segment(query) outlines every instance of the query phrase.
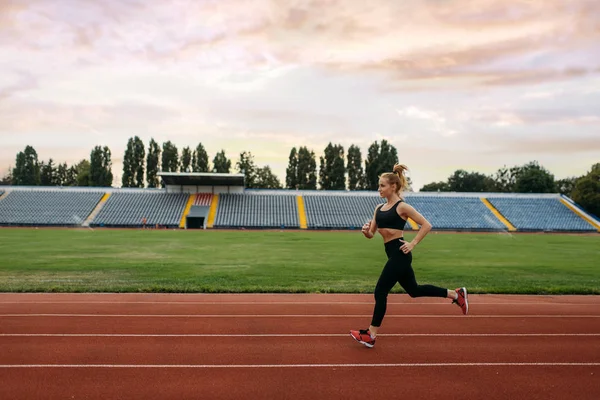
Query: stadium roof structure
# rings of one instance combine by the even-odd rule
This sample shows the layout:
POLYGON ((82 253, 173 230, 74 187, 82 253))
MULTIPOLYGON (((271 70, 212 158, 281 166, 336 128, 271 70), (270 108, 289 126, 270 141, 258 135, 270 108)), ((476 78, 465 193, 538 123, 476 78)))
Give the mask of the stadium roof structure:
POLYGON ((216 173, 209 173, 205 172, 199 173, 188 173, 166 172, 158 172, 156 176, 160 176, 166 185, 181 186, 244 186, 244 174, 216 173))

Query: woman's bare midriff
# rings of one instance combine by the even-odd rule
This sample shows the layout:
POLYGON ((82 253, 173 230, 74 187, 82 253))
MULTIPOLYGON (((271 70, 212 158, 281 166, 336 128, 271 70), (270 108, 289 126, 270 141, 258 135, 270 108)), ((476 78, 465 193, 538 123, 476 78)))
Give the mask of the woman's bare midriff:
POLYGON ((397 239, 403 237, 403 230, 392 229, 388 228, 382 228, 378 229, 378 230, 381 235, 382 235, 384 243, 386 243, 392 240, 397 239))

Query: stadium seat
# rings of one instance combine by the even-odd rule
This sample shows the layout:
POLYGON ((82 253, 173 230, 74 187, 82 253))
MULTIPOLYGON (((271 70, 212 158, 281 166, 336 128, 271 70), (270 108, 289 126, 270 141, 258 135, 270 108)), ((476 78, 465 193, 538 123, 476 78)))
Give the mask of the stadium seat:
POLYGON ((541 198, 525 197, 521 198, 503 197, 487 197, 491 204, 520 231, 597 231, 594 227, 561 203, 558 197, 548 198, 541 198))
POLYGON ((261 228, 299 228, 298 211, 295 195, 271 195, 227 193, 219 195, 219 201, 214 226, 216 228, 232 228, 236 227, 261 228))
POLYGON ((307 218, 307 225, 309 229, 361 229, 363 225, 371 219, 376 206, 384 201, 378 196, 329 195, 309 194, 303 196, 307 218))
POLYGON ((22 191, 12 190, 0 203, 0 224, 9 225, 40 226, 44 225, 53 226, 64 226, 81 225, 101 199, 104 193, 100 191, 86 191, 34 190, 22 191))
POLYGON ((146 222, 148 226, 152 226, 159 225, 163 227, 178 227, 188 199, 190 195, 181 193, 146 192, 137 191, 135 192, 114 192, 109 198, 104 206, 89 226, 124 227, 141 226, 143 218, 146 218, 146 222))

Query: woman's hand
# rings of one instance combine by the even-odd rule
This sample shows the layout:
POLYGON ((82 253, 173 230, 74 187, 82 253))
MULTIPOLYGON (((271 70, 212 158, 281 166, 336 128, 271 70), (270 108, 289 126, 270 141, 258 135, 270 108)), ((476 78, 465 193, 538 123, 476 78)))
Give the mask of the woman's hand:
POLYGON ((365 223, 362 228, 362 232, 365 236, 365 237, 369 238, 369 239, 373 237, 373 235, 370 231, 371 227, 371 221, 370 221, 366 223, 365 223))
POLYGON ((411 252, 414 247, 414 245, 410 242, 405 242, 405 241, 400 239, 400 243, 401 241, 403 244, 400 248, 403 252, 405 254, 411 252))

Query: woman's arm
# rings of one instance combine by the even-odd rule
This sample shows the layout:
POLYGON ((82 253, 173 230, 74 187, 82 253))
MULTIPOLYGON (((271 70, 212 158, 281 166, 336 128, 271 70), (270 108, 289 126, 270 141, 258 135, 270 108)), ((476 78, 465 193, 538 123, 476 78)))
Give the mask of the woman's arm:
POLYGON ((411 219, 421 226, 416 237, 412 241, 408 242, 402 242, 404 243, 400 248, 406 253, 410 252, 429 232, 432 228, 432 225, 417 211, 411 206, 405 203, 401 203, 397 210, 398 213, 401 217, 406 216, 406 220, 411 219))
POLYGON ((378 205, 375 209, 373 217, 370 221, 363 225, 362 232, 368 239, 372 239, 377 230, 376 217, 376 213, 379 207, 383 206, 382 205, 378 205))

